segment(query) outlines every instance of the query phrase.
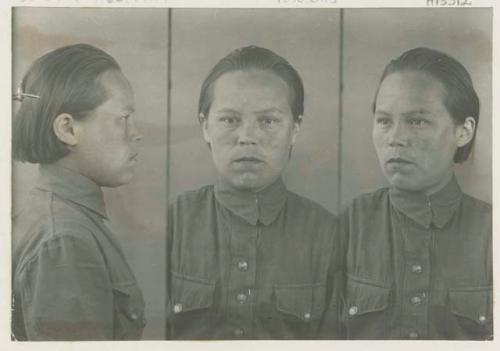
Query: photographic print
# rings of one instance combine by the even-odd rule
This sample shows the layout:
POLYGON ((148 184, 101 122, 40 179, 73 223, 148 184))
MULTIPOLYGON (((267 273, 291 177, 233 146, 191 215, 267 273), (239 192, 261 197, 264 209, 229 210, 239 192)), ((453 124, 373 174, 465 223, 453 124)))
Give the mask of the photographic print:
POLYGON ((493 154, 494 4, 479 8, 474 2, 421 1, 414 8, 362 2, 278 1, 241 8, 194 3, 131 4, 118 1, 87 8, 69 1, 56 7, 22 3, 11 5, 11 124, 11 211, 10 268, 3 273, 11 278, 9 345, 27 344, 20 341, 211 340, 324 340, 320 347, 355 347, 357 340, 396 340, 415 348, 414 340, 481 341, 476 347, 494 345, 494 302, 497 291, 493 286, 493 154))

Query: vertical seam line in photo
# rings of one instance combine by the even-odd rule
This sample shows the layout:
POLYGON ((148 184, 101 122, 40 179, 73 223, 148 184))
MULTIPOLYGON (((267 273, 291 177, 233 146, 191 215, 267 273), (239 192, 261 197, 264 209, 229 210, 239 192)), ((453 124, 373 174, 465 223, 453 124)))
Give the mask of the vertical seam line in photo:
MULTIPOLYGON (((165 189, 166 202, 165 215, 165 284, 165 316, 168 316, 169 302, 168 280, 169 272, 169 249, 168 245, 169 241, 168 234, 168 213, 170 198, 170 180, 171 154, 170 150, 171 132, 171 93, 172 85, 171 80, 172 54, 172 8, 168 8, 167 17, 167 34, 167 76, 166 78, 167 90, 166 123, 167 128, 166 133, 166 173, 165 182, 166 180, 165 189)), ((168 321, 165 319, 164 334, 164 339, 168 339, 168 321)))
POLYGON ((342 173, 343 169, 342 150, 343 120, 343 80, 344 38, 344 9, 340 9, 339 20, 339 73, 338 77, 339 81, 338 86, 339 89, 338 94, 338 122, 337 145, 337 155, 338 159, 337 164, 338 164, 337 171, 337 213, 341 212, 342 194, 342 173))

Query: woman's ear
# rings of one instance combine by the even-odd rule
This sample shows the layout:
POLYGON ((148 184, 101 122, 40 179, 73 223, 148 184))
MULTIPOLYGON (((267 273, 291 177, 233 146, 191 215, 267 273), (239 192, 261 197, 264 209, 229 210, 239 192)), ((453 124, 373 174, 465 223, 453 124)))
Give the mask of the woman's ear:
POLYGON ((294 145, 295 142, 299 132, 303 117, 302 115, 299 115, 295 121, 294 122, 293 130, 292 132, 292 136, 291 145, 294 145))
POLYGON ((476 126, 475 118, 471 117, 466 117, 464 123, 461 125, 457 127, 457 145, 458 147, 462 147, 466 145, 472 140, 476 126))
POLYGON ((210 144, 210 136, 208 132, 208 118, 202 113, 200 113, 199 116, 199 121, 202 127, 203 135, 204 140, 209 144, 210 144))
POLYGON ((53 123, 53 130, 58 139, 62 142, 69 146, 75 146, 78 142, 78 136, 75 124, 75 120, 69 113, 63 113, 58 115, 55 119, 53 123))

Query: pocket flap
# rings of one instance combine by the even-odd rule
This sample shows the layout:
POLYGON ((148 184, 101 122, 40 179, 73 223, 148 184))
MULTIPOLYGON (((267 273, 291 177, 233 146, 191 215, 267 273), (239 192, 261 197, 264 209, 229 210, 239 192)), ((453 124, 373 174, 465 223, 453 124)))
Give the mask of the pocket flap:
POLYGON ((215 289, 215 283, 176 273, 172 273, 172 290, 171 307, 174 313, 180 313, 198 309, 209 308, 213 303, 213 297, 215 289))
POLYGON ((323 283, 319 285, 303 285, 275 286, 276 301, 276 308, 281 312, 292 315, 305 321, 315 320, 320 318, 325 307, 326 291, 326 287, 323 283))
POLYGON ((139 322, 145 324, 145 320, 144 313, 145 305, 142 293, 136 282, 132 281, 130 282, 113 283, 112 288, 115 299, 116 306, 129 320, 139 322))
POLYGON ((381 285, 375 285, 348 275, 347 284, 347 312, 349 316, 353 317, 357 315, 367 313, 379 311, 386 309, 388 305, 390 289, 381 285))
POLYGON ((451 311, 456 315, 468 318, 482 324, 492 321, 492 287, 479 287, 477 288, 463 288, 451 289, 449 290, 450 304, 451 311))

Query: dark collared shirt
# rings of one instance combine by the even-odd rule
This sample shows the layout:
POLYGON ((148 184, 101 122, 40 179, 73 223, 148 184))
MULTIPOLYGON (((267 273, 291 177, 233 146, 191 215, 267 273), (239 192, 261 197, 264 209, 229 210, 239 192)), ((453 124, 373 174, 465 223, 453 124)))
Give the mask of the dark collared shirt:
POLYGON ((173 339, 289 339, 332 338, 337 337, 338 317, 337 298, 332 298, 338 288, 333 282, 341 279, 341 271, 336 262, 339 250, 336 217, 317 204, 288 191, 280 179, 260 193, 241 192, 221 183, 182 194, 170 208, 168 224, 168 282, 167 337, 173 339), (321 322, 325 326, 326 334, 319 334, 321 322))
POLYGON ((489 339, 492 335, 492 221, 490 205, 462 193, 454 177, 444 189, 429 197, 424 194, 385 189, 361 196, 353 201, 342 217, 343 232, 348 234, 346 301, 343 316, 348 339, 489 339))
POLYGON ((101 189, 92 181, 74 172, 55 166, 41 166, 38 184, 31 193, 27 207, 13 219, 13 336, 18 340, 92 340, 139 339, 145 324, 142 294, 118 242, 105 224, 107 218, 101 189))

